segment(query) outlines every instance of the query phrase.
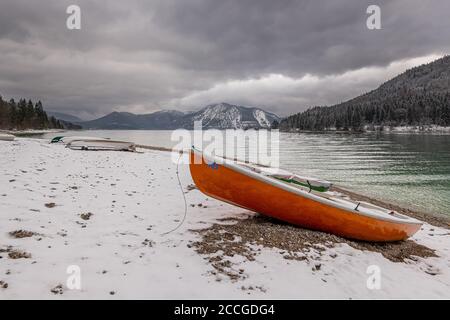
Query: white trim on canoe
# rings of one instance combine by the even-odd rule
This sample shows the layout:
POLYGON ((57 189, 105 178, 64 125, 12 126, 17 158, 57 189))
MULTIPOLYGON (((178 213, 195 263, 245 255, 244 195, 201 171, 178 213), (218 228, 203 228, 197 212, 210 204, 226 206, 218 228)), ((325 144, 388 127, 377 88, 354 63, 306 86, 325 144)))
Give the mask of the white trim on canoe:
POLYGON ((394 214, 389 214, 390 210, 368 203, 361 201, 357 211, 355 204, 344 199, 334 198, 330 199, 319 195, 314 194, 290 185, 260 173, 255 172, 250 169, 229 160, 219 157, 211 155, 206 155, 199 150, 192 148, 193 151, 198 155, 203 157, 207 163, 211 163, 215 162, 243 174, 263 182, 284 190, 309 199, 356 214, 395 223, 410 224, 422 224, 421 221, 394 211, 394 214), (367 204, 372 210, 363 206, 367 204))

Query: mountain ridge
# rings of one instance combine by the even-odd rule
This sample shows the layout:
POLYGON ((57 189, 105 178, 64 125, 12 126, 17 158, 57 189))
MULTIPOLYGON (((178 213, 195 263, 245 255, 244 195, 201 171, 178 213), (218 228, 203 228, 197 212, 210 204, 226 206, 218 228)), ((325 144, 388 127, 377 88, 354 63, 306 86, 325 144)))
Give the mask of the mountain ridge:
POLYGON ((64 112, 51 111, 45 110, 48 116, 52 116, 59 120, 61 120, 67 122, 75 123, 79 122, 83 122, 83 120, 76 116, 70 114, 62 113, 64 112))
POLYGON ((386 126, 409 126, 432 125, 450 126, 450 56, 447 55, 430 63, 421 65, 410 69, 383 83, 378 88, 346 101, 330 106, 316 106, 302 112, 284 118, 280 124, 280 129, 285 131, 294 130, 310 130, 314 131, 331 130, 347 130, 360 131, 366 126, 382 128, 386 126))
POLYGON ((121 112, 115 111, 97 119, 78 123, 85 129, 125 129, 168 130, 181 128, 188 129, 193 129, 195 121, 202 121, 203 129, 251 129, 270 128, 274 121, 280 122, 280 117, 273 113, 267 112, 259 108, 253 107, 245 107, 222 102, 223 103, 211 104, 197 111, 187 112, 183 112, 175 110, 163 110, 145 114, 135 114, 127 112, 121 112))

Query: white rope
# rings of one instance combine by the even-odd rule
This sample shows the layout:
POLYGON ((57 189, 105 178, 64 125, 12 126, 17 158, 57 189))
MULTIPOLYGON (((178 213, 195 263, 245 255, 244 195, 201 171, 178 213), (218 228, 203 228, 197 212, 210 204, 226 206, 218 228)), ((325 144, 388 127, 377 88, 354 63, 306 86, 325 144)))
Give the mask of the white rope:
POLYGON ((184 153, 181 150, 177 163, 176 176, 177 174, 178 183, 183 197, 184 203, 184 215, 182 221, 173 229, 167 232, 160 234, 162 235, 166 235, 175 231, 181 227, 185 220, 187 215, 187 209, 188 207, 187 202, 183 188, 181 182, 179 175, 179 164, 182 157, 184 153))

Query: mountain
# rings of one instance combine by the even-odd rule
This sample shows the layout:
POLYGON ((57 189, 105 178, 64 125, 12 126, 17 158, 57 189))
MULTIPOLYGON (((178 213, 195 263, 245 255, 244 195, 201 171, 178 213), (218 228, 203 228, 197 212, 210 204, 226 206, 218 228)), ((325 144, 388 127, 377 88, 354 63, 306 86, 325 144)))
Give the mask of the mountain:
POLYGON ((249 129, 270 128, 274 121, 280 122, 280 118, 276 115, 257 108, 239 106, 223 103, 209 105, 201 110, 184 116, 182 122, 181 127, 189 129, 193 129, 195 121, 202 121, 203 128, 208 129, 249 129))
POLYGON ((176 128, 179 119, 183 117, 185 113, 169 110, 171 111, 160 111, 148 114, 137 115, 132 113, 124 112, 113 112, 101 118, 81 123, 82 127, 88 129, 145 129, 149 130, 168 129, 176 128))
POLYGON ((79 118, 75 116, 72 115, 59 112, 51 111, 46 111, 46 112, 48 116, 52 116, 59 120, 66 121, 64 122, 78 123, 84 121, 79 118))
POLYGON ((129 129, 165 130, 181 128, 193 129, 195 121, 202 121, 203 128, 208 129, 231 129, 270 128, 273 121, 279 122, 280 118, 275 114, 266 112, 260 109, 233 105, 225 103, 208 105, 197 112, 184 113, 172 110, 166 111, 160 111, 148 114, 137 115, 132 113, 122 112, 113 112, 105 116, 98 119, 81 123, 83 128, 92 129, 129 129))
POLYGON ((303 112, 285 118, 280 124, 280 130, 290 130, 294 129, 307 130, 324 130, 331 129, 360 131, 365 126, 374 127, 412 125, 410 126, 432 125, 450 126, 450 56, 446 56, 433 62, 410 69, 383 84, 374 90, 350 100, 333 106, 320 106, 311 108, 303 112))

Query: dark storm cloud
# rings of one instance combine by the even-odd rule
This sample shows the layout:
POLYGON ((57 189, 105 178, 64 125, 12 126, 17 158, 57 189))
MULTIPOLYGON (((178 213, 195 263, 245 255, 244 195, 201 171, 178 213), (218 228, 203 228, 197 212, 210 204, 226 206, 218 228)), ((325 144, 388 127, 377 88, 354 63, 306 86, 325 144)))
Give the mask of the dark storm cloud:
POLYGON ((447 16, 450 8, 449 0, 419 1, 415 0, 366 1, 350 0, 305 1, 283 0, 184 0, 78 1, 44 0, 33 2, 21 0, 0 0, 0 92, 6 96, 23 96, 43 99, 50 110, 69 111, 86 116, 102 114, 114 110, 141 112, 170 107, 189 108, 212 102, 225 100, 235 103, 259 105, 282 114, 288 114, 312 105, 337 102, 372 88, 404 67, 410 67, 410 58, 425 57, 420 62, 429 60, 426 55, 449 53, 450 22, 447 16), (65 27, 66 9, 70 4, 80 5, 82 12, 82 30, 70 31, 65 27), (370 3, 380 5, 382 15, 382 30, 371 31, 366 28, 366 9, 370 3))

